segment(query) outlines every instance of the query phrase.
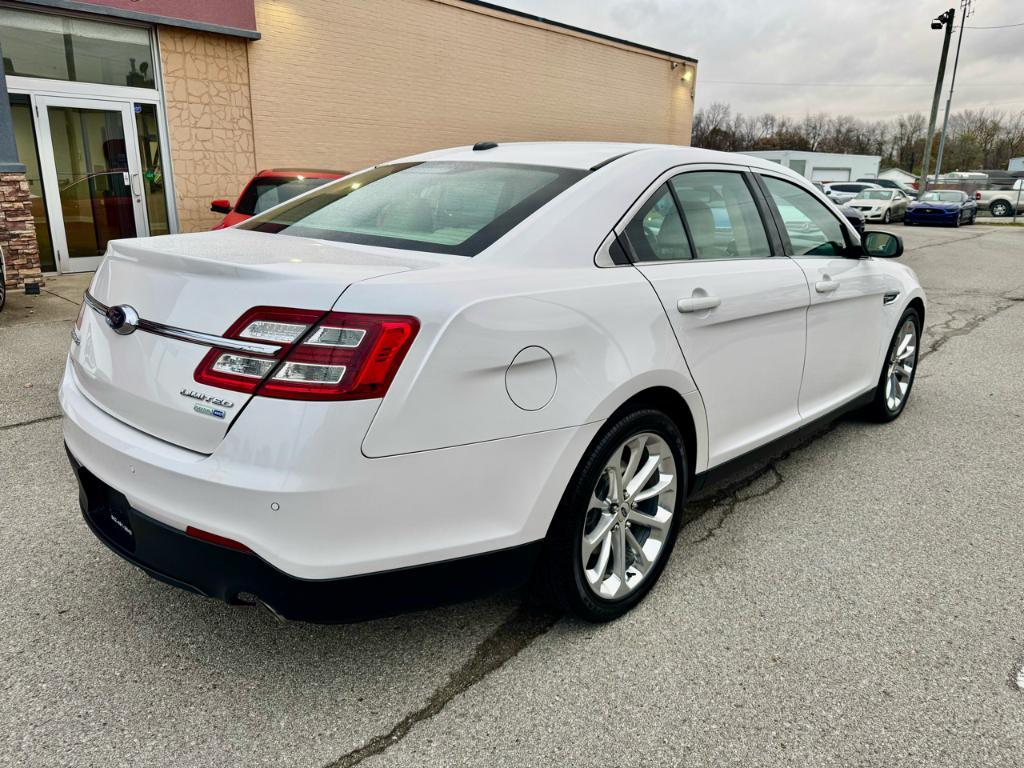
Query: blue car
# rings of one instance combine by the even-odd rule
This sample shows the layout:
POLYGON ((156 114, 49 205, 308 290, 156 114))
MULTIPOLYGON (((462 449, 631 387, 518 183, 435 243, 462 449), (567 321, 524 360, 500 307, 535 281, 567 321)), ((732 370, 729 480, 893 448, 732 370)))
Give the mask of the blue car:
POLYGON ((977 202, 963 191, 951 190, 926 191, 917 201, 910 203, 907 208, 904 220, 904 225, 919 224, 940 224, 958 227, 962 224, 974 224, 977 214, 977 202))

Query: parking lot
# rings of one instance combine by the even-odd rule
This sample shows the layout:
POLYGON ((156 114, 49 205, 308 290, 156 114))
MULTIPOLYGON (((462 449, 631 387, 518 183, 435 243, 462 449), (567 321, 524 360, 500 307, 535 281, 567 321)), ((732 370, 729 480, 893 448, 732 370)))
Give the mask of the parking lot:
POLYGON ((929 296, 923 364, 905 415, 889 426, 845 418, 750 473, 709 490, 697 501, 661 583, 638 608, 614 624, 591 626, 532 611, 513 595, 361 624, 331 627, 280 623, 264 610, 223 605, 158 583, 113 555, 89 533, 78 511, 77 489, 62 447, 56 390, 85 277, 51 278, 40 297, 12 295, 0 319, 0 517, 3 521, 0 632, 0 764, 14 766, 125 766, 672 765, 915 766, 1018 765, 1024 750, 1024 694, 1016 680, 1024 659, 1021 588, 1024 578, 1024 227, 978 225, 954 230, 893 227, 908 246, 903 260, 917 271, 929 296))

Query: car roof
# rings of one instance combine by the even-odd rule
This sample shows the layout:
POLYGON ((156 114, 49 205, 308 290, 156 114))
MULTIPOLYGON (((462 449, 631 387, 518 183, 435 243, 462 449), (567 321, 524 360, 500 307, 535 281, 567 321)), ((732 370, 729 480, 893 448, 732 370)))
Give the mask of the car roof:
POLYGON ((476 150, 470 145, 427 152, 403 158, 395 162, 452 161, 471 161, 520 164, 591 170, 630 154, 651 150, 671 150, 673 154, 678 154, 680 163, 709 162, 726 162, 735 164, 739 157, 747 165, 765 168, 780 168, 777 164, 755 157, 675 145, 618 142, 500 142, 492 148, 476 150))

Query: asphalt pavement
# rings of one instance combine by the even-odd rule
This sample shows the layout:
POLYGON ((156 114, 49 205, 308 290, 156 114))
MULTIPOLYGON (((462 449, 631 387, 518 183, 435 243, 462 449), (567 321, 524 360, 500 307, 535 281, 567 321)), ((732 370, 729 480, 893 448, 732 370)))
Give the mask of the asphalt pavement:
POLYGON ((352 626, 282 624, 260 609, 231 607, 159 584, 108 552, 87 530, 78 513, 76 487, 63 452, 55 392, 84 279, 52 278, 40 297, 12 296, 0 319, 0 584, 0 765, 23 766, 553 766, 1017 766, 1024 760, 1024 693, 1016 682, 1024 661, 1024 503, 1024 228, 985 226, 933 230, 896 226, 930 298, 923 357, 911 402, 897 423, 881 426, 846 417, 756 469, 702 495, 658 586, 636 610, 616 623, 594 626, 532 611, 515 594, 352 626))

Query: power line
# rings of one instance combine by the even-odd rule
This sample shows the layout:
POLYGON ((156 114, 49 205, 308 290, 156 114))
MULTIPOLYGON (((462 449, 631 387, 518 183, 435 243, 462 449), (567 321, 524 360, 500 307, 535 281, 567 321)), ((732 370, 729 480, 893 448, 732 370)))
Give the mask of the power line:
POLYGON ((1019 23, 1003 25, 987 26, 980 26, 966 25, 965 28, 968 29, 989 30, 1011 28, 1024 26, 1024 21, 1019 23))
MULTIPOLYGON (((935 84, 925 83, 853 83, 831 82, 783 82, 719 80, 699 79, 701 84, 752 86, 805 87, 871 88, 884 88, 909 87, 913 88, 926 87, 931 87, 935 84)), ((975 82, 961 84, 976 87, 1006 87, 1021 86, 1022 82, 975 82)))

